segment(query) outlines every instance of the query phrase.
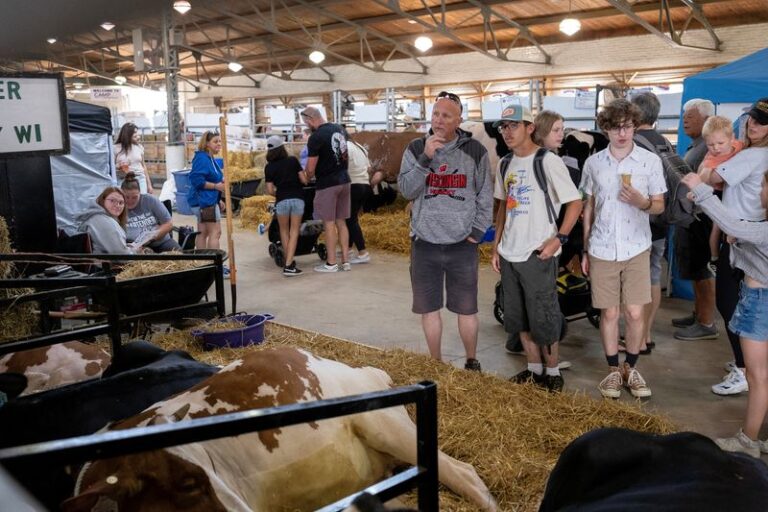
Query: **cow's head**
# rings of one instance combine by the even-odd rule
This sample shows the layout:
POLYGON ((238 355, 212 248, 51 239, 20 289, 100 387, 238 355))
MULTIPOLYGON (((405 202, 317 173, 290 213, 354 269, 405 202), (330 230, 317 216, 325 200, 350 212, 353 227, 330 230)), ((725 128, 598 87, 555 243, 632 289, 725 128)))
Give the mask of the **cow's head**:
POLYGON ((161 512, 172 510, 223 512, 227 510, 218 498, 207 474, 201 467, 163 450, 157 450, 118 458, 99 460, 85 466, 79 479, 78 494, 62 503, 63 512, 125 512, 132 511, 161 512))

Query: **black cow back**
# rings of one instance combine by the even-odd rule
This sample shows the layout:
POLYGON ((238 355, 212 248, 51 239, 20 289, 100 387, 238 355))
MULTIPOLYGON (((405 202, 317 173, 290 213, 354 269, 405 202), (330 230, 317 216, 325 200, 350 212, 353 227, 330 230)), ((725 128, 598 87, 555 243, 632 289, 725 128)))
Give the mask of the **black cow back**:
POLYGON ((622 429, 611 428, 592 431, 576 439, 563 451, 548 481, 540 512, 565 511, 587 511, 674 512, 722 510, 734 511, 755 511, 768 509, 768 467, 761 461, 742 454, 733 454, 722 451, 714 442, 702 435, 690 432, 659 436, 622 429))

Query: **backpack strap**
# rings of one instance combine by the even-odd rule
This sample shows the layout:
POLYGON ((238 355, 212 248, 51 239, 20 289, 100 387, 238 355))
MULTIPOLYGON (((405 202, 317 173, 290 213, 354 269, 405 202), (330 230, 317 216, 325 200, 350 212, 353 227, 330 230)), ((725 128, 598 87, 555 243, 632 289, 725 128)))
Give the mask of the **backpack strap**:
POLYGON ((543 163, 545 156, 549 151, 545 148, 539 148, 536 153, 533 164, 534 171, 534 175, 539 186, 544 193, 549 223, 554 224, 557 219, 557 214, 556 212, 548 190, 548 186, 544 170, 543 163))
POLYGON ((513 153, 510 152, 501 159, 500 164, 500 168, 502 183, 503 184, 505 177, 506 173, 511 162, 512 156, 513 158, 513 153))

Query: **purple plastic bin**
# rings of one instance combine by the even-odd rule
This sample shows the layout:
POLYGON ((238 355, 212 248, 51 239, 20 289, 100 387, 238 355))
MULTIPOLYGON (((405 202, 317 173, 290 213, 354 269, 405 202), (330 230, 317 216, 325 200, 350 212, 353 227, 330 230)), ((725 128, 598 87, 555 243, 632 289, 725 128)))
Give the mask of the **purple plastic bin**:
POLYGON ((242 314, 232 316, 225 319, 229 319, 244 322, 247 327, 226 331, 210 332, 206 332, 199 330, 193 330, 192 333, 195 337, 202 340, 204 350, 211 350, 224 347, 239 348, 251 345, 263 343, 264 337, 264 325, 266 321, 272 320, 274 316, 270 314, 258 314, 254 315, 242 314))

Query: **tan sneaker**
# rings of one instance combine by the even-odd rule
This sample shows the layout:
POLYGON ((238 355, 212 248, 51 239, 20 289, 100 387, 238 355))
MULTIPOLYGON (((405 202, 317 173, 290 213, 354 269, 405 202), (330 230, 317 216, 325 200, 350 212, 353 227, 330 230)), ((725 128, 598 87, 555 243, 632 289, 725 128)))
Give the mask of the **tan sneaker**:
POLYGON ((620 397, 622 385, 622 375, 618 367, 610 367, 610 373, 599 383, 598 388, 603 397, 616 399, 620 397))
POLYGON ((622 369, 622 375, 625 386, 629 389, 633 397, 640 398, 646 398, 652 395, 651 389, 647 385, 645 381, 637 369, 630 367, 628 363, 624 362, 622 369))

